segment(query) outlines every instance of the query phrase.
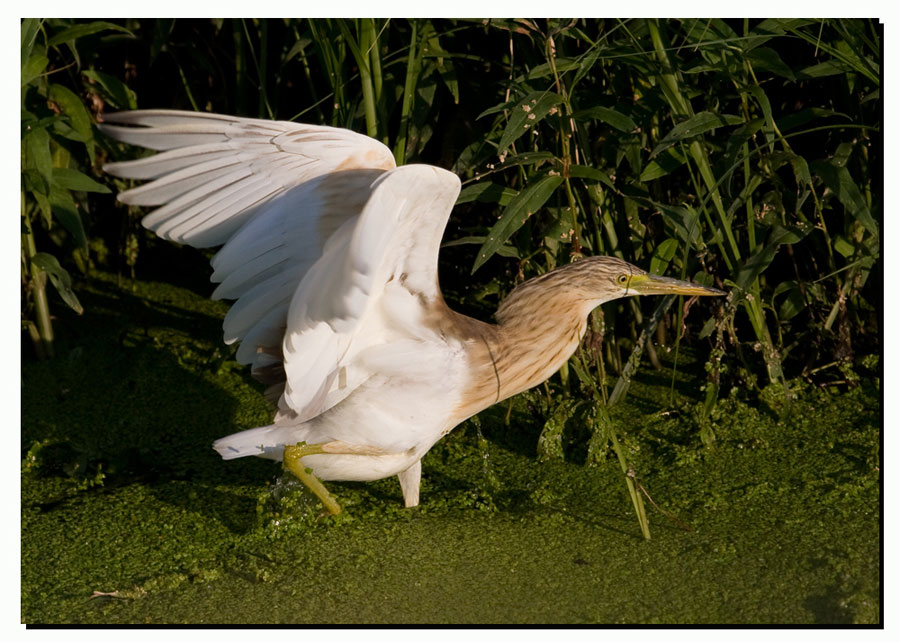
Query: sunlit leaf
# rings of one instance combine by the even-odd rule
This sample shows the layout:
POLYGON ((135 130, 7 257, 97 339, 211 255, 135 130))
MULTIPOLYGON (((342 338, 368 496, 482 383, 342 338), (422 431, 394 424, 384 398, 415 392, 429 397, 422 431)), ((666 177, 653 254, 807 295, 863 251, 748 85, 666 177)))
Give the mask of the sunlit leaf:
POLYGON ((30 83, 36 78, 41 75, 49 63, 47 56, 42 53, 36 53, 28 59, 22 67, 21 76, 21 86, 24 87, 30 83))
POLYGON ((60 187, 71 190, 84 192, 111 193, 109 188, 77 170, 68 168, 53 168, 52 179, 54 184, 60 187))
POLYGON ((28 18, 24 18, 21 24, 21 60, 24 61, 31 58, 34 45, 36 41, 37 35, 40 31, 40 27, 43 21, 42 19, 28 18))
POLYGON ((501 170, 512 166, 529 165, 533 165, 548 161, 555 161, 555 156, 550 152, 523 152, 523 153, 507 156, 503 163, 498 165, 496 169, 501 170))
POLYGON ((108 22, 99 21, 83 24, 77 24, 58 33, 49 39, 47 45, 51 47, 95 33, 111 30, 134 36, 131 31, 119 25, 108 22))
POLYGON ((579 61, 567 58, 556 58, 553 63, 547 62, 536 66, 528 72, 525 76, 516 80, 533 80, 541 78, 553 77, 556 74, 560 74, 572 70, 581 68, 581 64, 579 61))
POLYGON ((563 98, 557 94, 550 92, 533 92, 518 102, 510 111, 509 121, 498 145, 498 153, 502 154, 514 141, 530 130, 553 110, 555 106, 562 102, 563 98))
MULTIPOLYGON (((469 236, 442 243, 441 247, 451 247, 474 244, 481 245, 484 243, 487 237, 481 236, 469 236)), ((508 245, 504 245, 497 250, 496 254, 508 258, 520 258, 518 251, 513 247, 508 245)))
POLYGON ((854 246, 842 235, 836 235, 833 239, 833 246, 836 251, 846 258, 850 258, 854 254, 855 250, 854 246))
POLYGON ((657 246, 651 259, 650 268, 650 272, 655 274, 664 275, 671 260, 674 257, 679 245, 677 239, 669 238, 663 241, 657 246))
POLYGON ((546 175, 532 183, 518 194, 508 205, 498 220, 487 234, 487 239, 478 252, 472 271, 473 273, 491 257, 548 199, 563 180, 561 176, 553 175, 546 175))
POLYGON ((515 190, 492 183, 484 181, 466 187, 462 189, 457 199, 456 205, 475 201, 487 203, 497 203, 501 205, 506 205, 519 193, 515 190))
POLYGON ((639 181, 644 182, 648 182, 662 177, 672 172, 684 164, 687 158, 674 148, 670 148, 661 153, 646 165, 640 175, 639 181))

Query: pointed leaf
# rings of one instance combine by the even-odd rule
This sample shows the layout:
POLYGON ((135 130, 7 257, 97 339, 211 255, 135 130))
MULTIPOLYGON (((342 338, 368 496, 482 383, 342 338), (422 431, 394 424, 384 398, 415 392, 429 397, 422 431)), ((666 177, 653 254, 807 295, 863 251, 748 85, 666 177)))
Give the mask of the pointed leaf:
POLYGON ((457 205, 474 201, 489 203, 498 203, 504 206, 510 202, 517 194, 515 190, 498 185, 487 181, 483 181, 462 189, 456 202, 457 205))
MULTIPOLYGON (((664 222, 674 229, 679 238, 692 246, 699 238, 699 226, 697 222, 697 212, 691 208, 674 206, 661 202, 655 201, 647 196, 646 192, 639 191, 632 186, 625 185, 621 190, 625 197, 639 204, 660 212, 663 216, 664 222)), ((712 243, 715 239, 708 239, 707 243, 712 243)))
POLYGON ((40 76, 49 63, 49 59, 42 52, 35 54, 29 58, 22 67, 21 76, 21 87, 25 87, 36 78, 40 76))
POLYGON ((44 176, 34 169, 23 169, 22 175, 23 186, 26 192, 30 193, 38 205, 45 226, 48 230, 52 225, 52 209, 48 196, 50 192, 50 184, 45 180, 44 176))
POLYGON ((835 75, 851 72, 852 66, 837 59, 833 59, 798 70, 797 77, 804 80, 820 78, 835 75))
POLYGON ((48 184, 52 181, 52 158, 50 150, 50 137, 45 128, 29 128, 22 141, 24 156, 24 167, 34 169, 42 175, 48 184))
POLYGON ((563 98, 557 94, 549 92, 533 92, 517 103, 511 110, 509 121, 498 146, 498 153, 501 154, 517 139, 532 128, 545 117, 559 104, 563 102, 563 98))
POLYGON ((698 336, 699 339, 704 339, 711 334, 715 327, 716 322, 716 318, 714 316, 707 319, 698 336))
POLYGON ((137 102, 136 93, 117 78, 108 74, 92 70, 86 70, 81 72, 87 77, 94 81, 102 89, 102 93, 106 101, 114 107, 123 110, 133 110, 137 108, 137 102))
POLYGON ((651 259, 650 272, 654 274, 663 275, 668 267, 671 260, 675 255, 678 248, 678 241, 673 238, 666 239, 657 246, 651 259))
POLYGON ((879 239, 879 226, 873 217, 856 183, 846 167, 837 167, 830 162, 823 160, 816 160, 809 164, 811 171, 821 178, 826 185, 837 197, 840 202, 852 216, 858 220, 875 239, 879 239))
POLYGON ((630 133, 636 130, 637 126, 633 120, 628 116, 610 108, 600 106, 596 106, 591 108, 579 111, 573 114, 574 120, 597 120, 604 122, 621 131, 626 133, 630 133))
MULTIPOLYGON (((24 18, 21 24, 21 60, 25 60, 31 57, 32 51, 43 20, 32 18, 24 18)), ((41 53, 45 53, 44 49, 41 53)))
POLYGON ((23 180, 24 187, 27 191, 44 195, 48 195, 50 190, 50 185, 41 173, 34 169, 27 168, 22 171, 21 175, 23 180))
POLYGON ((696 136, 723 126, 741 124, 745 120, 739 116, 723 114, 717 114, 710 112, 701 112, 675 126, 658 144, 651 154, 652 157, 679 141, 688 138, 696 136))
POLYGON ((112 30, 128 34, 133 36, 131 31, 123 27, 112 23, 101 21, 98 21, 85 24, 77 24, 62 31, 51 37, 47 44, 50 47, 54 46, 92 34, 108 30, 112 30))
POLYGON ((598 44, 592 46, 591 50, 580 58, 579 69, 575 75, 572 84, 572 88, 589 72, 599 57, 601 52, 606 47, 602 47, 598 44))
POLYGON ((783 281, 777 285, 772 295, 773 309, 775 298, 786 292, 787 296, 778 309, 778 316, 780 321, 785 321, 789 320, 795 316, 805 308, 806 304, 798 284, 796 281, 783 281))
POLYGON ((564 72, 581 68, 581 63, 576 60, 568 58, 555 58, 552 65, 549 62, 538 65, 529 71, 524 78, 520 77, 517 81, 526 80, 533 80, 552 76, 556 73, 561 74, 564 72))
POLYGON ((569 176, 602 183, 616 192, 617 190, 612 180, 604 171, 594 168, 581 165, 571 165, 569 168, 569 176))
POLYGON ((55 288, 67 305, 80 315, 84 311, 71 286, 71 278, 67 271, 60 265, 57 259, 53 255, 39 251, 32 259, 32 263, 46 272, 55 288))
POLYGON ((480 113, 476 118, 476 120, 480 119, 485 116, 488 115, 501 112, 512 107, 514 103, 513 101, 508 101, 510 102, 501 103, 487 109, 480 113))
POLYGON ((68 88, 58 84, 51 84, 50 89, 50 98, 59 106, 61 110, 68 118, 72 128, 76 134, 76 139, 82 142, 87 142, 92 139, 91 120, 87 110, 79 97, 68 88))
POLYGON ((796 79, 792 69, 784 62, 776 51, 768 47, 759 47, 747 52, 746 56, 757 68, 769 71, 792 81, 796 79))
POLYGON ((735 129, 729 136, 723 158, 723 166, 729 171, 735 166, 739 155, 743 154, 743 145, 762 128, 765 123, 764 118, 756 118, 746 122, 742 126, 735 129))
POLYGON ((52 225, 52 208, 48 196, 39 192, 32 192, 32 194, 39 206, 44 223, 47 229, 50 229, 52 225))
POLYGON ((542 152, 526 152, 506 157, 502 164, 498 165, 495 169, 500 170, 513 166, 528 165, 534 165, 546 161, 552 161, 556 157, 550 152, 542 152))
POLYGON ((677 149, 670 148, 666 150, 645 166, 639 178, 640 182, 648 182, 666 175, 670 173, 685 163, 686 159, 677 149))
POLYGON ((792 154, 790 160, 798 186, 804 187, 810 185, 812 181, 808 164, 804 158, 800 156, 792 154))
POLYGON ((807 108, 795 113, 790 114, 776 121, 777 127, 782 133, 786 133, 817 119, 837 116, 851 121, 850 117, 845 114, 826 109, 818 108, 807 108))
MULTIPOLYGON (((481 245, 485 242, 486 237, 482 236, 467 236, 447 242, 441 244, 441 248, 458 246, 474 244, 481 245)), ((518 251, 513 247, 505 245, 497 250, 496 254, 508 258, 520 258, 518 251)))
POLYGON ((80 248, 87 252, 87 240, 82 220, 74 200, 69 191, 52 184, 49 199, 54 216, 71 235, 74 243, 80 248))
POLYGON ((563 180, 561 176, 555 175, 546 175, 541 178, 523 190, 510 202, 497 222, 488 233, 488 238, 480 249, 472 270, 473 273, 501 248, 511 236, 526 222, 528 218, 544 204, 563 180))
MULTIPOLYGON (((459 105, 459 82, 456 70, 454 66, 449 58, 439 58, 436 65, 437 71, 441 79, 453 97, 455 104, 459 105)), ((433 42, 437 42, 436 37, 433 42)))
POLYGON ((775 133, 775 123, 772 110, 769 99, 761 87, 757 85, 750 85, 749 90, 756 100, 762 110, 767 126, 764 131, 771 151, 773 148, 775 133))
POLYGON ((774 258, 780 245, 785 244, 793 244, 805 237, 809 230, 804 230, 794 227, 787 227, 776 224, 772 229, 765 243, 758 246, 756 251, 746 260, 739 270, 735 282, 738 287, 745 289, 767 268, 774 258))
POLYGON ((66 168, 54 168, 52 176, 53 183, 58 186, 65 189, 83 192, 112 193, 106 186, 101 184, 77 170, 66 168))
POLYGON ((850 258, 853 254, 855 250, 854 246, 842 235, 836 235, 833 239, 833 246, 836 251, 846 258, 850 258))

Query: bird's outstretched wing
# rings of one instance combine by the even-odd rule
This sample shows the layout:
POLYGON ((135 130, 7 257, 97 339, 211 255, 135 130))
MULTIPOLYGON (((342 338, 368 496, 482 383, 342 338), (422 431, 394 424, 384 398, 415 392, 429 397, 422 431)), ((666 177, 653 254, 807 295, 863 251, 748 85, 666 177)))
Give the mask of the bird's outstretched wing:
POLYGON ((388 170, 396 167, 390 149, 373 139, 344 129, 200 113, 163 110, 142 110, 105 115, 102 131, 116 140, 164 152, 144 159, 108 164, 103 169, 113 175, 136 179, 154 179, 149 183, 121 194, 118 199, 131 205, 162 206, 144 218, 143 224, 163 238, 198 247, 211 247, 224 244, 244 222, 258 214, 260 207, 294 187, 341 170, 388 170))
POLYGON ((281 413, 295 421, 310 419, 343 399, 368 376, 356 358, 400 333, 415 337, 417 306, 438 296, 437 257, 441 236, 460 187, 457 176, 434 167, 413 165, 396 168, 390 150, 373 139, 343 129, 188 112, 149 110, 106 115, 103 131, 115 139, 164 152, 153 156, 104 166, 111 175, 153 181, 120 194, 118 199, 129 204, 162 206, 145 216, 143 224, 164 238, 198 247, 225 246, 213 257, 215 298, 237 299, 224 320, 225 342, 241 341, 237 361, 252 364, 254 376, 276 385, 281 413))

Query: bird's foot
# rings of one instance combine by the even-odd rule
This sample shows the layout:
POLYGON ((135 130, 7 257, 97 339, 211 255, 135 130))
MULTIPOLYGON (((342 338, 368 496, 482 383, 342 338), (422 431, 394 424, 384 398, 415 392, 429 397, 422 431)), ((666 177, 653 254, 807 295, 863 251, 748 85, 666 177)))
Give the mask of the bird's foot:
POLYGON ((323 449, 323 445, 319 444, 307 445, 304 441, 294 445, 285 445, 283 459, 286 468, 295 476, 315 495, 330 514, 335 515, 341 513, 341 506, 337 501, 328 491, 319 479, 313 474, 312 470, 304 465, 302 459, 305 455, 322 454, 328 451, 323 449))

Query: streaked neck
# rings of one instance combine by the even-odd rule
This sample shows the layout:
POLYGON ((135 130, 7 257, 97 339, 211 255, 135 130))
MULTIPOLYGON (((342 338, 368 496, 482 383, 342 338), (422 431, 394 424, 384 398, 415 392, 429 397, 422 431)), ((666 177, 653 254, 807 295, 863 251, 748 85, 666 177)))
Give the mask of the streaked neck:
POLYGON ((470 381, 463 398, 459 414, 466 418, 496 403, 537 385, 546 380, 560 368, 576 350, 585 332, 587 311, 584 301, 570 296, 535 291, 528 301, 520 300, 514 309, 506 308, 497 325, 479 323, 478 335, 467 341, 470 381))

